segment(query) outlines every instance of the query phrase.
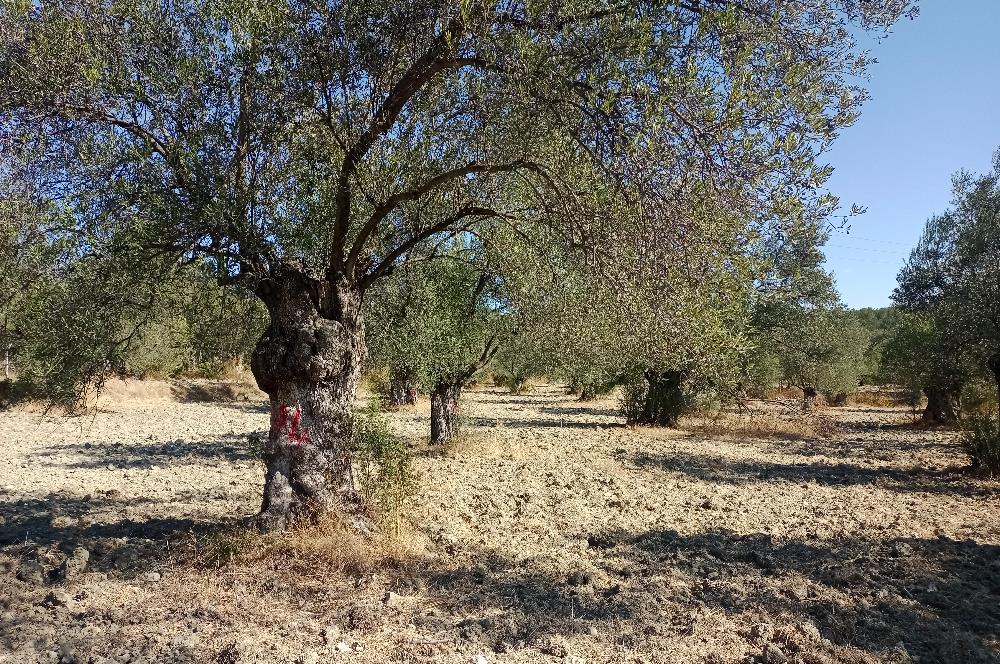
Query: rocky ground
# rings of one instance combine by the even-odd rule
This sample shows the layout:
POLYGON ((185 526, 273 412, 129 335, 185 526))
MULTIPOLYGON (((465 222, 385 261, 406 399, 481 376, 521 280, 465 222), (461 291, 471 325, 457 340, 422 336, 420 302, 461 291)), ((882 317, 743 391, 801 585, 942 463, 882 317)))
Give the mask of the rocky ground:
POLYGON ((237 518, 256 509, 263 475, 249 434, 263 433, 268 417, 261 403, 243 400, 207 403, 191 399, 225 396, 189 392, 107 400, 87 417, 68 417, 21 410, 0 414, 0 662, 123 662, 311 663, 325 662, 805 662, 1000 662, 1000 482, 964 472, 965 459, 950 434, 913 428, 905 410, 868 407, 827 409, 823 425, 756 434, 746 425, 736 434, 708 433, 694 421, 676 431, 624 428, 611 400, 580 404, 554 386, 515 397, 489 387, 467 393, 468 439, 445 453, 426 449, 427 405, 392 416, 395 428, 413 443, 419 482, 399 544, 371 555, 337 535, 275 547, 238 533, 237 518))

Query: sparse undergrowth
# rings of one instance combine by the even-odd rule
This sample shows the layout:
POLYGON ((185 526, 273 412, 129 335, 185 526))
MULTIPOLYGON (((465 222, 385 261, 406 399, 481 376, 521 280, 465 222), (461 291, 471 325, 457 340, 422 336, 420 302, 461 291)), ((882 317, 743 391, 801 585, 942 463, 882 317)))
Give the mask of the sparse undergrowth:
POLYGON ((991 474, 1000 473, 1000 427, 992 417, 974 416, 966 424, 960 439, 963 447, 969 455, 974 468, 983 470, 991 474))
POLYGON ((384 531, 375 538, 365 538, 346 529, 333 518, 318 524, 294 529, 283 533, 265 534, 250 526, 221 530, 202 536, 191 535, 176 544, 173 555, 178 563, 192 565, 201 569, 217 569, 236 567, 272 572, 279 571, 293 577, 321 580, 333 575, 354 577, 405 565, 414 552, 413 540, 407 529, 398 526, 394 531, 384 531))
POLYGON ((712 435, 733 435, 757 438, 784 438, 800 440, 813 437, 827 438, 833 433, 834 427, 826 418, 815 416, 805 416, 800 413, 790 412, 786 414, 763 411, 731 412, 724 411, 695 412, 682 418, 681 425, 684 429, 712 435))

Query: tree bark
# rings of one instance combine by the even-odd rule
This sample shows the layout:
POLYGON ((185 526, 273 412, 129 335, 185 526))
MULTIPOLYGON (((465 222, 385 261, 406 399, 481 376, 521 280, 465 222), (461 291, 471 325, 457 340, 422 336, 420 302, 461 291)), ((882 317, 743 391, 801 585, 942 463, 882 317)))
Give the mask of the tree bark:
POLYGON ((414 383, 413 372, 408 370, 393 370, 389 380, 388 399, 388 406, 395 409, 407 405, 416 405, 417 389, 414 383))
POLYGON ((335 515, 353 530, 367 534, 375 533, 375 526, 355 487, 351 464, 352 412, 364 356, 364 340, 360 290, 345 278, 318 281, 287 267, 259 283, 257 292, 269 310, 270 322, 252 354, 251 368, 260 388, 269 395, 271 410, 269 437, 264 452, 266 471, 264 494, 257 525, 264 531, 280 531, 300 522, 314 522, 325 515, 335 515))
POLYGON ((657 372, 647 370, 644 374, 648 384, 643 410, 637 423, 651 425, 672 427, 677 425, 684 408, 684 397, 682 387, 684 377, 682 372, 673 370, 657 372))
POLYGON ((453 440, 458 436, 460 427, 458 416, 459 404, 462 388, 461 382, 455 382, 441 381, 435 385, 431 395, 431 443, 435 445, 443 445, 453 440))
POLYGON ((936 425, 946 425, 955 424, 958 420, 960 411, 958 394, 956 390, 938 387, 924 387, 923 391, 927 398, 927 403, 922 415, 923 422, 936 425))
POLYGON ((816 388, 810 385, 807 385, 802 388, 803 394, 803 400, 802 409, 804 413, 812 412, 815 408, 818 395, 816 388))

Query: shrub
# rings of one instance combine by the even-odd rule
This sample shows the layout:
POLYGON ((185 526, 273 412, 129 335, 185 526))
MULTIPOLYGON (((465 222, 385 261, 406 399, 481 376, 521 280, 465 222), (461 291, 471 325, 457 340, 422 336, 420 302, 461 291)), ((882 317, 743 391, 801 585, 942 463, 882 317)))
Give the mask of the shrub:
POLYGON ((412 494, 415 482, 409 450, 404 442, 392 432, 381 401, 373 397, 365 410, 355 415, 353 443, 355 476, 365 503, 370 506, 378 520, 398 531, 405 501, 412 494))
POLYGON ((982 377, 977 377, 967 383, 962 390, 961 403, 963 413, 970 415, 984 415, 997 413, 997 390, 995 382, 982 377))
POLYGON ((621 414, 629 424, 635 424, 640 420, 644 411, 648 389, 647 381, 641 376, 628 380, 622 387, 619 402, 621 414))
POLYGON ((971 459, 974 468, 984 468, 992 473, 1000 472, 1000 427, 994 419, 987 417, 975 416, 968 419, 961 438, 961 443, 971 459))

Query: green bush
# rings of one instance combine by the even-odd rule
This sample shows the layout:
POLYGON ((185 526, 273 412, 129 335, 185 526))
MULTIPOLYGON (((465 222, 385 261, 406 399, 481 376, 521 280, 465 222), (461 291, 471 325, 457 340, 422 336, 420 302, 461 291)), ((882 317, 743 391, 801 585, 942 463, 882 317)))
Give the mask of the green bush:
POLYGON ((628 380, 622 387, 619 401, 620 411, 627 423, 632 424, 638 423, 643 414, 645 407, 648 388, 647 381, 641 376, 628 380))
POLYGON ((961 398, 963 414, 972 415, 985 415, 997 413, 997 390, 996 385, 992 378, 976 377, 968 382, 962 389, 961 398))
POLYGON ((381 402, 373 397, 365 410, 354 415, 353 452, 355 478, 362 496, 381 522, 398 530, 405 502, 413 492, 415 481, 409 450, 405 442, 393 433, 381 402))
POLYGON ((981 416, 973 416, 967 420, 961 439, 961 443, 971 459, 974 468, 985 468, 992 473, 1000 472, 1000 427, 994 419, 981 416))

